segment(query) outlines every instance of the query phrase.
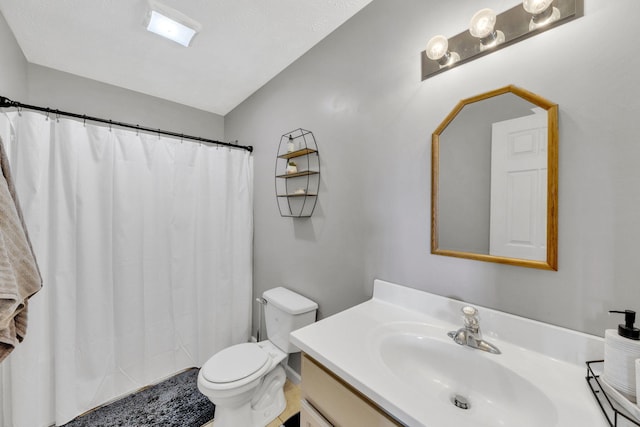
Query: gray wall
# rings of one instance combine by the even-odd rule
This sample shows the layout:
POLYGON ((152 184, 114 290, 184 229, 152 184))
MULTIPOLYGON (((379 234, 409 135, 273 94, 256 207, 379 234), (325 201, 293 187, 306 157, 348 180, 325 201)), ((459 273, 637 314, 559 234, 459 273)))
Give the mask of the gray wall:
MULTIPOLYGON (((374 277, 598 335, 619 321, 605 314, 607 309, 640 309, 640 266, 636 244, 640 239, 640 84, 636 18, 640 13, 638 0, 585 0, 585 17, 432 78, 420 82, 420 52, 433 34, 454 35, 464 30, 478 6, 478 1, 376 0, 224 118, 227 137, 255 145, 255 248, 254 286, 256 295, 273 286, 284 284, 318 301, 325 317, 370 297, 374 277), (517 85, 560 104, 559 271, 553 272, 430 255, 429 245, 430 135, 458 100, 509 84, 517 85), (310 220, 295 220, 279 217, 274 195, 273 170, 279 136, 300 126, 315 132, 322 158, 322 183, 318 209, 310 220)), ((485 0, 481 6, 503 11, 517 2, 485 0)))
POLYGON ((224 140, 224 118, 218 115, 151 96, 33 64, 28 64, 28 101, 22 102, 45 107, 49 107, 65 111, 134 124, 218 140, 224 140))
POLYGON ((20 48, 17 43, 13 34, 1 13, 0 14, 0 96, 4 96, 11 99, 17 100, 24 99, 27 93, 27 62, 20 48))

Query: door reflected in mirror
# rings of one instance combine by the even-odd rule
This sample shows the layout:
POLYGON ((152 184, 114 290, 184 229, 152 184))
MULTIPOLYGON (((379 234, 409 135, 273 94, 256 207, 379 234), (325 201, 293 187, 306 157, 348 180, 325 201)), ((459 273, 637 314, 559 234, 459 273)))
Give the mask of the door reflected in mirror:
POLYGON ((557 270, 557 105, 517 87, 510 86, 460 101, 434 133, 432 139, 432 253, 537 268, 557 270))

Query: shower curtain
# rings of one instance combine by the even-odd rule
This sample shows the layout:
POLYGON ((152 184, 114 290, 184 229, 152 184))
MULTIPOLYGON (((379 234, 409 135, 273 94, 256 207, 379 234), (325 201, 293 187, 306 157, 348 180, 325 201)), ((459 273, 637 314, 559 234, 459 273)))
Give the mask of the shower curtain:
POLYGON ((24 215, 43 276, 44 288, 30 301, 29 324, 25 340, 0 367, 0 427, 40 427, 63 424, 86 411, 188 367, 200 366, 215 352, 227 346, 247 340, 250 334, 252 263, 252 158, 247 151, 205 145, 47 116, 38 113, 25 112, 0 114, 0 134, 5 142, 24 215))

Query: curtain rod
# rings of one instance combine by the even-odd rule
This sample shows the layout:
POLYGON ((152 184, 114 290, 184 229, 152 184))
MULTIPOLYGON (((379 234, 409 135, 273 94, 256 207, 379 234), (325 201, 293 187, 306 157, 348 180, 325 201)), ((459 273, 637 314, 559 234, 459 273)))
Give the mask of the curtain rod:
POLYGON ((66 116, 110 125, 114 125, 120 127, 134 129, 138 131, 142 131, 186 139, 234 148, 243 149, 252 152, 254 146, 245 146, 232 143, 213 140, 195 136, 187 135, 165 130, 157 129, 115 121, 79 114, 67 112, 49 108, 30 105, 11 100, 0 95, 0 108, 12 108, 34 110, 44 112, 58 116, 66 116))

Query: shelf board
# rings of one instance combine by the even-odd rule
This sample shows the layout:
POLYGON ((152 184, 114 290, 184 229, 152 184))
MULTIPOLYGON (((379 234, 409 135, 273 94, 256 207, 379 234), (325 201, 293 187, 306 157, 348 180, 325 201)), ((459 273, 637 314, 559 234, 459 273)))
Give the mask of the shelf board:
POLYGON ((278 194, 277 197, 306 197, 304 196, 311 197, 317 197, 317 194, 307 193, 303 193, 305 194, 278 194))
POLYGON ((317 150, 316 150, 309 148, 306 148, 298 150, 292 152, 283 154, 278 156, 278 158, 285 159, 289 159, 299 157, 306 155, 317 153, 317 150))
POLYGON ((293 178, 297 177, 306 176, 317 174, 320 172, 316 171, 302 171, 300 172, 287 174, 281 175, 277 175, 276 178, 293 178))

